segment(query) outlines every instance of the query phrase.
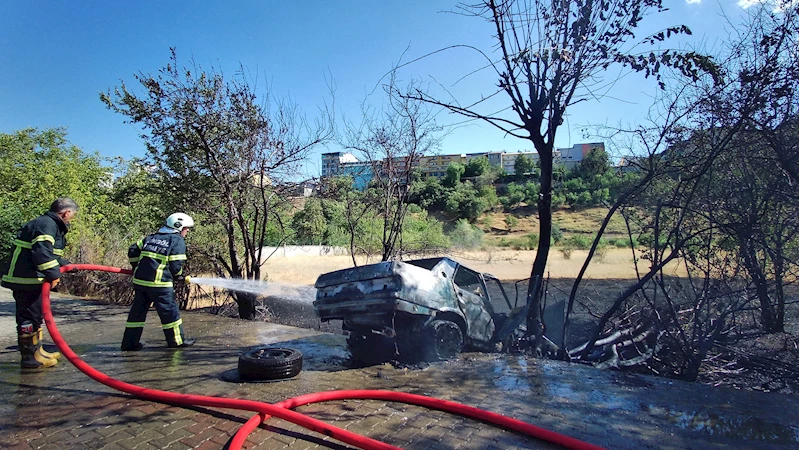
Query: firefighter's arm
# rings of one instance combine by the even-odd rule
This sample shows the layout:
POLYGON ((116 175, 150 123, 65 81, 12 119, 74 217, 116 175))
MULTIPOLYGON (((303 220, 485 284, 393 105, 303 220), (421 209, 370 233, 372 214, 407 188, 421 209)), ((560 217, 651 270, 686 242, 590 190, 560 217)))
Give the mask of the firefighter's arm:
POLYGON ((185 274, 183 274, 183 265, 187 258, 185 241, 184 242, 182 239, 175 241, 170 251, 170 255, 168 257, 168 265, 171 273, 175 279, 182 279, 185 274))
POLYGON ((133 244, 129 247, 128 254, 129 261, 133 269, 135 269, 140 260, 141 251, 143 244, 143 239, 133 244))
POLYGON ((55 241, 54 234, 48 234, 48 230, 35 233, 31 242, 31 254, 33 263, 36 267, 37 271, 43 274, 44 278, 48 281, 52 281, 60 278, 61 274, 59 269, 60 265, 58 260, 54 252, 54 245, 55 241))

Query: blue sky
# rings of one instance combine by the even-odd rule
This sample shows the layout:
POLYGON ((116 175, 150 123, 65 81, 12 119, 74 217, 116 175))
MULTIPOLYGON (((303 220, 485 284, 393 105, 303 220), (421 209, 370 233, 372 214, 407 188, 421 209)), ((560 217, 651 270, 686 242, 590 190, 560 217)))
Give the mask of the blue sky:
MULTIPOLYGON (((452 9, 456 2, 439 0, 331 1, 243 1, 231 2, 189 1, 90 1, 44 2, 0 0, 0 56, 0 132, 9 133, 27 127, 66 127, 69 141, 86 151, 127 158, 145 156, 137 127, 124 123, 124 117, 105 108, 97 95, 124 80, 130 88, 138 89, 132 74, 139 72, 154 73, 168 62, 170 46, 176 48, 180 62, 192 58, 206 69, 213 66, 232 76, 240 64, 270 86, 274 96, 290 96, 310 118, 326 102, 331 102, 326 79, 332 79, 336 87, 337 119, 359 120, 361 102, 377 104, 383 99, 375 88, 400 57, 407 61, 451 45, 468 44, 491 49, 491 28, 478 19, 444 12, 452 9)), ((558 148, 587 141, 578 130, 587 124, 635 124, 645 115, 655 88, 654 82, 632 74, 605 97, 572 109, 564 126, 559 131, 558 148)), ((753 0, 665 0, 671 11, 646 22, 654 28, 686 23, 695 33, 685 44, 713 46, 725 29, 719 14, 721 9, 734 18, 753 0)), ((480 63, 475 54, 464 50, 450 50, 402 68, 401 77, 435 80, 455 92, 490 93, 497 80, 488 72, 480 73, 453 84, 480 63)), ((526 142, 506 136, 485 124, 471 123, 452 130, 443 141, 442 153, 531 150, 526 142)), ((308 175, 319 175, 319 158, 316 154, 307 167, 308 175)), ((442 125, 463 120, 444 113, 437 115, 442 125)))

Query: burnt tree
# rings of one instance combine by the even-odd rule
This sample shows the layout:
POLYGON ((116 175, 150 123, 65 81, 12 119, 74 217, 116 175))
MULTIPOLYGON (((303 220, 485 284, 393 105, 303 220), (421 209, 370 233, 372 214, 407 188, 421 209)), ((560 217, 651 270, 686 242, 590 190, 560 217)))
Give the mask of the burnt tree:
POLYGON ((512 136, 529 141, 538 153, 541 173, 538 206, 540 225, 538 251, 533 264, 527 295, 528 315, 528 333, 531 346, 538 351, 545 345, 552 347, 543 337, 542 309, 543 283, 551 240, 553 162, 555 137, 569 107, 579 102, 601 97, 608 69, 615 66, 657 77, 661 67, 676 67, 688 74, 699 73, 708 63, 698 54, 655 50, 656 44, 675 34, 691 32, 684 26, 671 27, 640 40, 636 40, 634 32, 647 15, 664 10, 661 0, 587 0, 565 1, 521 0, 487 0, 474 4, 461 4, 456 12, 485 19, 492 25, 499 56, 473 48, 485 59, 485 66, 494 70, 499 78, 497 89, 491 94, 469 102, 445 102, 425 92, 417 91, 413 98, 431 103, 467 117, 485 121, 512 136), (513 115, 498 113, 488 107, 486 100, 502 93, 506 94, 513 115))

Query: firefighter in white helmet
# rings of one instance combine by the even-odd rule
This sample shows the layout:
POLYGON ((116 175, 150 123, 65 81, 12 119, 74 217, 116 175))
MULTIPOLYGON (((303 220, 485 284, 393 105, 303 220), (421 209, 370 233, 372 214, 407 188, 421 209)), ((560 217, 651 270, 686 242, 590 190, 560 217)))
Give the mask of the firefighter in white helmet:
POLYGON ((190 228, 194 226, 194 220, 185 213, 175 213, 166 218, 165 225, 156 232, 131 245, 128 251, 129 260, 134 269, 132 282, 135 292, 134 300, 129 313, 121 346, 122 351, 139 351, 145 346, 141 339, 149 306, 154 304, 161 321, 168 347, 173 348, 193 346, 195 339, 185 339, 179 310, 174 298, 174 281, 183 279, 183 264, 186 259, 186 246, 185 237, 190 228))

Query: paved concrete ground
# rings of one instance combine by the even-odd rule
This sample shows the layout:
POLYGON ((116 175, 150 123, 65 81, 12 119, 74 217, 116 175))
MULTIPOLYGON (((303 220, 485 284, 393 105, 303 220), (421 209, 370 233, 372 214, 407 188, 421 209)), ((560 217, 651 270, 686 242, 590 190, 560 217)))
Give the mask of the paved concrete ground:
MULTIPOLYGON (((799 396, 737 391, 598 370, 551 361, 527 360, 518 356, 466 353, 455 361, 434 364, 424 370, 397 369, 387 365, 359 368, 349 368, 343 336, 266 323, 251 323, 203 314, 184 313, 186 332, 199 340, 196 346, 172 352, 166 348, 155 312, 149 315, 144 337, 151 344, 139 354, 118 352, 127 309, 82 300, 59 299, 54 302, 56 321, 65 339, 86 362, 115 378, 155 389, 274 402, 306 393, 339 389, 391 389, 452 400, 500 413, 599 445, 617 449, 797 448, 799 444, 799 396), (269 383, 230 383, 221 378, 235 368, 240 351, 266 343, 298 349, 304 353, 304 370, 293 380, 269 383)), ((0 303, 0 448, 89 449, 223 449, 250 413, 197 407, 189 408, 143 401, 114 391, 89 379, 66 361, 41 373, 20 373, 13 335, 13 303, 7 290, 1 290, 0 303)), ((543 443, 472 420, 404 404, 353 400, 311 405, 297 409, 313 417, 406 449, 483 449, 550 448, 543 443)), ((280 449, 351 448, 282 420, 271 419, 249 437, 246 448, 280 449)))

